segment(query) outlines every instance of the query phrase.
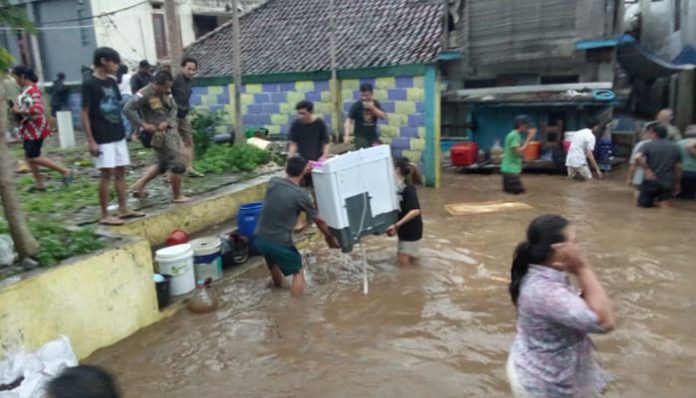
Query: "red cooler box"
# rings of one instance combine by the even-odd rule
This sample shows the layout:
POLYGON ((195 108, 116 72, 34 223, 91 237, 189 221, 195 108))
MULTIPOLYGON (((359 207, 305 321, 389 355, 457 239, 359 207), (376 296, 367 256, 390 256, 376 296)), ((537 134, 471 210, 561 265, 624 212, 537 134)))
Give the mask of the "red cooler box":
POLYGON ((478 156, 478 147, 476 143, 472 142, 466 142, 458 144, 452 146, 451 151, 451 161, 453 166, 469 166, 477 162, 478 156))

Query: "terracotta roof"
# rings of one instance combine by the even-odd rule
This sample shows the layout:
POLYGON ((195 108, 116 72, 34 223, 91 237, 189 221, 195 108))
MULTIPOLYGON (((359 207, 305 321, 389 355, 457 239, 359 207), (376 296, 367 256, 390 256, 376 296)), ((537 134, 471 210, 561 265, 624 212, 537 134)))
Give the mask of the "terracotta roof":
MULTIPOLYGON (((439 0, 335 0, 337 33, 337 63, 339 69, 347 69, 431 63, 436 60, 441 50, 443 19, 443 2, 439 0)), ((310 72, 330 69, 329 35, 330 31, 329 0, 271 0, 240 18, 242 40, 243 74, 252 75, 293 72, 310 72)), ((232 23, 228 22, 192 44, 186 49, 186 53, 197 58, 200 63, 199 76, 230 76, 233 70, 232 23)))

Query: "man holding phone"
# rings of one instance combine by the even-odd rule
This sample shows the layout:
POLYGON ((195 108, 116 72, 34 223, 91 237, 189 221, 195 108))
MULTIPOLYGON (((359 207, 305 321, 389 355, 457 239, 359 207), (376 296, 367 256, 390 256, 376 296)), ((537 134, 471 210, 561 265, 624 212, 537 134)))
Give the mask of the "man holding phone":
POLYGON ((361 101, 354 103, 350 110, 344 126, 344 139, 345 143, 350 143, 354 137, 355 149, 368 148, 380 143, 377 123, 379 119, 386 119, 387 115, 383 110, 379 102, 373 98, 373 86, 368 83, 360 85, 360 91, 361 101), (353 137, 350 136, 353 132, 353 137))
POLYGON ((145 216, 145 214, 131 211, 127 207, 125 173, 130 161, 125 131, 121 116, 121 95, 116 81, 108 76, 115 74, 120 63, 120 54, 110 47, 102 47, 95 50, 93 58, 94 71, 92 76, 87 77, 83 83, 82 90, 82 103, 81 118, 87 138, 90 154, 96 158, 96 166, 100 171, 99 199, 101 210, 100 224, 105 225, 123 225, 127 219, 145 216), (112 176, 118 199, 118 216, 112 216, 108 210, 108 206, 110 194, 109 187, 112 176))

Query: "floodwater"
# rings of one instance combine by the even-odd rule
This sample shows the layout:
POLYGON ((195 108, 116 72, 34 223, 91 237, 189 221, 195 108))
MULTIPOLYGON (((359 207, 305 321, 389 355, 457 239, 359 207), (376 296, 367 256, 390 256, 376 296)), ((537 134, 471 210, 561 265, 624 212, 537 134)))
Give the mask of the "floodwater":
POLYGON ((675 210, 642 210, 635 207, 631 190, 622 186, 623 177, 617 172, 607 180, 576 184, 554 175, 525 175, 523 180, 530 193, 517 199, 500 193, 500 176, 446 174, 442 190, 420 189, 426 232, 420 265, 403 270, 394 265, 395 241, 380 237, 365 238, 370 276, 370 295, 362 295, 362 265, 359 249, 347 257, 317 244, 318 263, 312 267, 312 284, 301 299, 290 298, 288 291, 270 290, 265 270, 258 269, 225 286, 217 286, 225 302, 216 313, 195 316, 184 311, 94 355, 86 362, 105 366, 115 374, 127 397, 147 398, 162 397, 510 397, 503 365, 514 334, 515 313, 508 297, 506 282, 513 249, 523 237, 526 224, 539 213, 558 213, 571 219, 578 227, 580 243, 615 302, 618 326, 612 334, 594 337, 602 364, 615 378, 606 397, 696 397, 696 289, 693 276, 696 265, 696 204, 682 204, 675 210), (469 216, 450 216, 442 209, 446 203, 518 200, 532 205, 535 209, 469 216))

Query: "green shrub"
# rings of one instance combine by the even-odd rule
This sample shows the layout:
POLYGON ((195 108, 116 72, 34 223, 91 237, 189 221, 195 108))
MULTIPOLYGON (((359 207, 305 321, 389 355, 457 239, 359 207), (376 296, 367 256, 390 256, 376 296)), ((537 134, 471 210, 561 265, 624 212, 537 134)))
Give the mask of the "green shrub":
POLYGON ((194 149, 196 157, 202 157, 213 143, 213 137, 215 136, 217 127, 223 124, 226 114, 224 111, 213 112, 202 110, 195 110, 192 115, 191 120, 191 124, 193 132, 193 137, 194 149))
POLYGON ((217 145, 213 146, 196 162, 195 167, 200 172, 212 174, 221 174, 225 172, 252 171, 260 165, 268 163, 271 156, 269 152, 247 144, 239 145, 217 145))

